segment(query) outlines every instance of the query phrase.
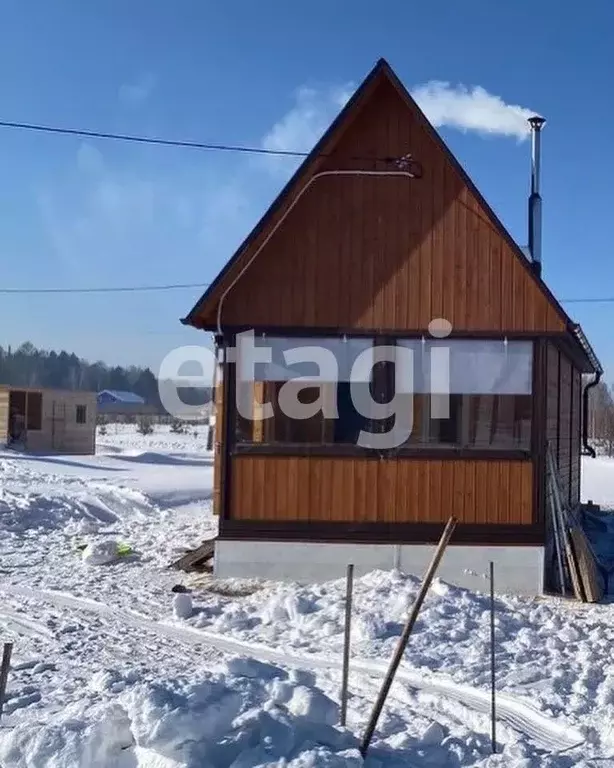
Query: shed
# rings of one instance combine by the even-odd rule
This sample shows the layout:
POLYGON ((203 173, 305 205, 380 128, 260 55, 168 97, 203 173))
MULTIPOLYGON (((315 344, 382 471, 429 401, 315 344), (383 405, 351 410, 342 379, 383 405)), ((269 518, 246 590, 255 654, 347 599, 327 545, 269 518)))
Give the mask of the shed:
POLYGON ((533 594, 543 591, 547 529, 546 448, 552 445, 564 494, 571 506, 580 502, 581 449, 591 450, 581 428, 583 374, 597 382, 602 368, 581 328, 570 319, 541 277, 539 162, 541 119, 534 120, 528 257, 505 228, 388 64, 380 60, 242 245, 182 322, 215 335, 220 375, 216 390, 215 508, 220 517, 215 559, 216 574, 307 580, 340 577, 350 561, 359 569, 399 566, 408 573, 422 573, 445 523, 452 513, 460 521, 440 569, 443 579, 480 590, 491 559, 496 562, 499 588, 533 594), (387 436, 397 428, 400 434, 392 445, 387 436), (265 348, 266 362, 252 364, 265 348), (396 400, 394 414, 382 410, 396 400), (312 347, 320 349, 316 366, 312 347))
POLYGON ((16 387, 0 385, 0 445, 11 447, 38 453, 91 454, 95 453, 96 407, 96 396, 95 392, 16 387))

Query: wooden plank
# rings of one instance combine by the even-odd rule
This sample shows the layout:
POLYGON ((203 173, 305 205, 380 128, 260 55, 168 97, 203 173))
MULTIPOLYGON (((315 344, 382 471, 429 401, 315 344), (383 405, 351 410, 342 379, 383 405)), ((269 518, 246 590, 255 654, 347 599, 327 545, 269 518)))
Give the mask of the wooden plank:
MULTIPOLYGON (((442 521, 444 514, 445 500, 443 499, 442 478, 444 469, 444 465, 443 461, 432 461, 429 466, 429 482, 430 504, 429 510, 424 512, 425 516, 428 515, 429 519, 433 521, 442 521)), ((418 469, 417 464, 414 469, 418 469)))
POLYGON ((464 328, 470 328, 471 314, 469 283, 473 269, 472 263, 473 259, 471 250, 472 246, 469 235, 469 223, 473 216, 470 203, 470 196, 467 189, 461 185, 455 204, 456 211, 455 222, 455 240, 457 244, 455 271, 456 283, 465 286, 464 291, 456 288, 455 301, 455 316, 451 322, 459 322, 464 328))
POLYGON ((200 546, 188 552, 177 560, 170 564, 169 568, 180 570, 187 572, 198 572, 211 569, 211 560, 213 559, 215 547, 215 538, 202 543, 200 546))
POLYGON ((565 528, 563 533, 565 550, 566 556, 566 560, 570 576, 575 597, 580 601, 586 602, 586 594, 583 581, 573 544, 573 539, 570 532, 565 528))
POLYGON ((452 472, 449 472, 452 483, 451 504, 449 508, 449 515, 453 515, 467 522, 473 522, 474 510, 471 510, 468 505, 466 507, 467 497, 467 467, 466 462, 462 460, 452 462, 452 472))
POLYGON ((433 318, 440 318, 444 316, 443 290, 443 277, 445 269, 444 262, 444 230, 445 224, 443 220, 444 213, 443 204, 445 169, 442 158, 434 155, 432 159, 433 178, 432 197, 433 201, 432 238, 432 244, 431 261, 432 259, 430 292, 431 298, 431 310, 433 318))
POLYGON ((226 409, 224 408, 222 370, 222 366, 217 363, 215 375, 216 378, 214 391, 215 407, 214 446, 213 498, 213 513, 219 516, 221 513, 221 488, 222 480, 221 475, 223 460, 222 461, 224 426, 226 409))
POLYGON ((491 252, 490 243, 492 234, 480 219, 478 224, 477 247, 476 253, 478 261, 478 296, 476 302, 476 329, 492 327, 496 315, 496 311, 493 305, 497 298, 490 295, 491 252))
POLYGON ((467 295, 466 299, 467 311, 467 330, 478 330, 483 319, 480 315, 481 298, 479 294, 480 268, 480 236, 479 221, 476 216, 475 207, 472 199, 468 197, 466 220, 467 253, 471 254, 467 266, 467 295))
POLYGON ((588 602, 598 602, 603 596, 594 559, 590 551, 583 531, 577 527, 573 527, 570 532, 571 541, 573 546, 577 567, 578 575, 588 602))
POLYGON ((530 461, 405 459, 379 460, 344 457, 285 457, 244 455, 232 457, 232 518, 249 520, 307 520, 327 522, 370 522, 374 523, 443 522, 454 510, 462 523, 532 525, 532 465, 530 461))
POLYGON ((458 292, 456 276, 457 249, 456 232, 456 207, 453 203, 458 186, 455 176, 449 167, 444 166, 442 195, 444 209, 442 217, 442 261, 443 265, 442 282, 442 318, 456 317, 455 297, 458 292))

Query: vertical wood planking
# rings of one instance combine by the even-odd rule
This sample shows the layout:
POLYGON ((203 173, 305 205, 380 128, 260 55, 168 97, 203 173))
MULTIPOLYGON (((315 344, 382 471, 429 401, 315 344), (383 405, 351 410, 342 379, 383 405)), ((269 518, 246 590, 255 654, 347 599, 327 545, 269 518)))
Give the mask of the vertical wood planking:
POLYGON ((236 519, 275 520, 308 520, 360 522, 445 522, 453 512, 465 523, 507 523, 530 524, 532 520, 532 464, 526 461, 480 460, 409 460, 401 458, 383 461, 361 458, 233 456, 232 517, 236 519))
POLYGON ((431 258, 432 264, 430 292, 431 296, 431 309, 433 318, 439 318, 443 316, 443 285, 444 263, 444 225, 443 216, 444 210, 445 168, 441 157, 435 155, 432 160, 433 170, 433 185, 431 190, 433 203, 432 216, 432 249, 431 258))
MULTIPOLYGON (((356 157, 394 157, 409 152, 423 164, 423 178, 414 180, 358 177, 319 178, 295 207, 226 298, 222 321, 233 324, 410 329, 426 328, 433 317, 445 314, 456 330, 502 330, 513 331, 566 330, 564 322, 521 261, 525 258, 514 250, 434 140, 389 83, 381 83, 327 161, 327 169, 392 167, 356 157)), ((246 262, 264 240, 267 232, 261 232, 245 250, 246 262)), ((206 323, 214 318, 215 299, 203 317, 206 323)), ((302 185, 317 170, 307 170, 302 185)), ((279 209, 288 209, 290 197, 279 209)))
POLYGON ((493 330, 503 330, 502 318, 501 315, 502 309, 500 300, 502 287, 501 278, 501 245, 498 236, 491 230, 489 231, 490 263, 489 287, 490 301, 491 319, 493 330))
POLYGON ((480 237, 479 222, 475 214, 475 205, 473 200, 468 197, 468 203, 466 211, 467 253, 468 253, 467 276, 467 328, 472 331, 480 327, 480 298, 479 294, 480 286, 480 237))
POLYGON ((452 207, 454 212, 453 231, 454 273, 453 280, 454 302, 454 311, 453 316, 458 323, 465 327, 467 320, 467 301, 466 290, 459 290, 458 286, 466 286, 467 274, 467 253, 466 230, 466 209, 464 205, 464 191, 462 187, 457 193, 452 207))
POLYGON ((492 298, 490 294, 491 278, 491 250, 490 246, 491 234, 490 228, 480 217, 477 221, 477 253, 479 254, 478 283, 477 328, 483 328, 490 323, 491 318, 494 314, 492 306, 492 298))

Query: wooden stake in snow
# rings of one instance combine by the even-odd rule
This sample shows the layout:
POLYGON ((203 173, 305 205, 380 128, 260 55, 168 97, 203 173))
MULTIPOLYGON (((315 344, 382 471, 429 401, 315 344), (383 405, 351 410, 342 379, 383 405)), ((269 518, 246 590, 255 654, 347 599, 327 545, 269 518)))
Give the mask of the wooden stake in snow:
POLYGON ((456 517, 450 517, 441 537, 430 564, 425 574, 422 584, 401 636, 394 655, 392 659, 383 684, 370 717, 360 748, 361 756, 365 757, 369 747, 380 716, 395 675, 407 645, 409 638, 417 619, 420 610, 446 548, 451 538, 457 523, 456 517))
POLYGON ((352 563, 347 566, 346 587, 345 626, 342 682, 341 693, 341 702, 340 723, 344 728, 346 724, 347 712, 348 684, 349 674, 350 643, 351 631, 352 598, 353 592, 353 577, 354 567, 352 563))
POLYGON ((0 719, 1 719, 9 671, 13 645, 12 641, 4 643, 2 659, 0 667, 0 719))

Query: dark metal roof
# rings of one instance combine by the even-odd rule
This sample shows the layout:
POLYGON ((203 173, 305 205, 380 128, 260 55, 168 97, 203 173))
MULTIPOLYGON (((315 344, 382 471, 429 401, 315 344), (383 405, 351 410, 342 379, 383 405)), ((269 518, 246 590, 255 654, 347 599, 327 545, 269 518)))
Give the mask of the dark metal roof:
POLYGON ((135 393, 127 391, 111 390, 107 389, 98 393, 98 397, 105 394, 110 396, 118 402, 144 404, 145 400, 139 395, 135 393))
POLYGON ((590 363, 593 368, 595 373, 603 374, 603 368, 598 358, 580 325, 576 323, 572 325, 570 329, 572 334, 583 350, 590 363))

